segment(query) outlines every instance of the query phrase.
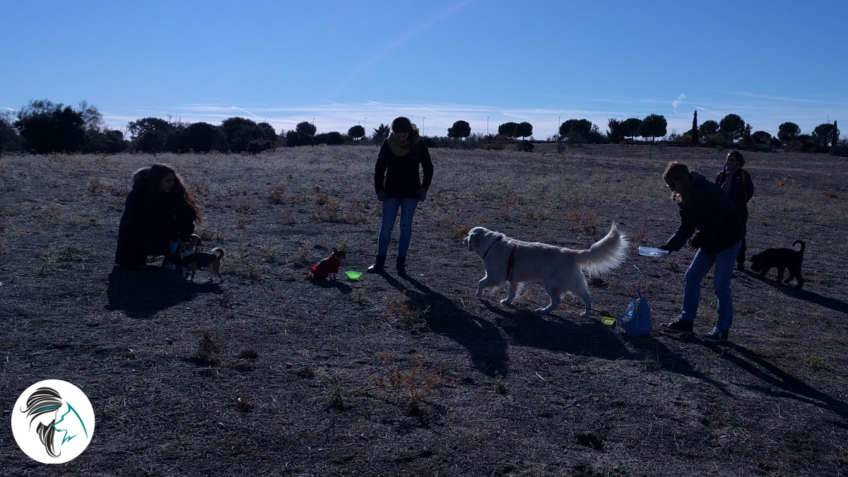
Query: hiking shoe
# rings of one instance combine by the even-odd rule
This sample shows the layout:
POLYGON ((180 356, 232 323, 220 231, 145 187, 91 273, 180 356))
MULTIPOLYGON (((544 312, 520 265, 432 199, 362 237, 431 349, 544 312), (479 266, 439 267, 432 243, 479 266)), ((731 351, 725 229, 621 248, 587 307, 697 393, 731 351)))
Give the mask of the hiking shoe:
POLYGON ((663 330, 668 332, 675 333, 687 333, 691 334, 693 331, 693 324, 692 320, 688 320, 676 319, 676 320, 663 324, 663 330))
POLYGON ((368 273, 382 273, 384 270, 385 262, 386 258, 385 255, 378 255, 374 264, 368 267, 367 270, 368 273))
POLYGON ((722 331, 714 327, 711 331, 703 336, 703 341, 716 342, 726 342, 728 339, 729 331, 722 331))
POLYGON ((402 276, 406 275, 406 258, 405 256, 403 257, 399 256, 397 257, 396 266, 397 272, 402 276))

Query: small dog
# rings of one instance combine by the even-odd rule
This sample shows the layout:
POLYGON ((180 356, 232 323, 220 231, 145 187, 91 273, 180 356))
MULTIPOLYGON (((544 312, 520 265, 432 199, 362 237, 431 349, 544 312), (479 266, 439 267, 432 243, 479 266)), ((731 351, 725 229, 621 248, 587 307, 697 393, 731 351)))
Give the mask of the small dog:
POLYGON ((220 272, 223 259, 226 251, 221 247, 216 247, 207 252, 202 252, 198 250, 202 242, 200 236, 193 233, 189 242, 183 244, 180 256, 185 277, 193 282, 196 271, 200 269, 206 269, 213 273, 218 277, 219 281, 224 281, 220 272))
POLYGON ((591 300, 584 272, 594 275, 602 274, 619 266, 624 262, 628 246, 628 239, 612 224, 608 234, 586 250, 576 250, 535 242, 525 242, 510 238, 503 234, 481 227, 472 227, 464 241, 470 250, 477 252, 482 258, 486 275, 478 282, 477 297, 481 296, 483 288, 496 286, 509 281, 509 295, 500 303, 511 304, 527 282, 540 282, 550 297, 550 304, 535 311, 547 313, 558 307, 563 292, 570 292, 580 297, 585 305, 584 317, 591 312, 591 300))
POLYGON ((339 251, 334 248, 329 256, 314 264, 310 268, 308 279, 314 281, 320 281, 329 278, 336 281, 336 275, 346 255, 345 251, 339 251))
POLYGON ((800 244, 800 250, 797 251, 789 248, 773 248, 767 249, 760 253, 754 255, 750 258, 751 264, 751 270, 759 274, 762 278, 769 272, 771 268, 777 268, 778 272, 777 281, 787 284, 794 278, 798 288, 802 288, 804 281, 801 272, 804 252, 805 250, 805 242, 797 239, 793 244, 793 246, 800 244), (784 282, 783 278, 785 269, 789 269, 789 275, 784 282))

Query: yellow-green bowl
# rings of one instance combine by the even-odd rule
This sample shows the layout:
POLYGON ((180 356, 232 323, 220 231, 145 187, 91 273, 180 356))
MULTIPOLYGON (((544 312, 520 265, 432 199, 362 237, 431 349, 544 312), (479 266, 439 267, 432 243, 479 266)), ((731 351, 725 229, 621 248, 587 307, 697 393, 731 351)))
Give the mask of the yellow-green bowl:
POLYGON ((358 271, 350 270, 349 270, 345 272, 346 277, 351 281, 360 281, 362 278, 363 273, 358 271))
POLYGON ((601 321, 605 326, 609 326, 610 327, 615 325, 616 321, 615 317, 609 316, 601 316, 601 321))

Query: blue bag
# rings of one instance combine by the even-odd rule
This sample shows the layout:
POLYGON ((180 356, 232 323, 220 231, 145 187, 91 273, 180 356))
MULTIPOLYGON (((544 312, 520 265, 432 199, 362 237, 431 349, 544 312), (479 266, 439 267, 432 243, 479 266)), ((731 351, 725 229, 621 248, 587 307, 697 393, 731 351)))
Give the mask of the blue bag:
POLYGON ((650 334, 652 329, 651 316, 651 309, 645 297, 638 291, 638 297, 629 303, 623 317, 619 321, 622 332, 628 336, 645 336, 650 334))

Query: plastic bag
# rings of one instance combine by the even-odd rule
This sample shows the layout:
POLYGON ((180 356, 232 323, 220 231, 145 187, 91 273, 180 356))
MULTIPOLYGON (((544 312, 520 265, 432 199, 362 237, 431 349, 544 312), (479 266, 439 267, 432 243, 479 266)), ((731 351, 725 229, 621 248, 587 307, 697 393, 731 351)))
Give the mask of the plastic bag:
POLYGON ((651 314, 651 310, 647 300, 640 292, 637 298, 629 302, 623 317, 619 322, 621 330, 626 336, 645 336, 650 334, 652 329, 651 314))

